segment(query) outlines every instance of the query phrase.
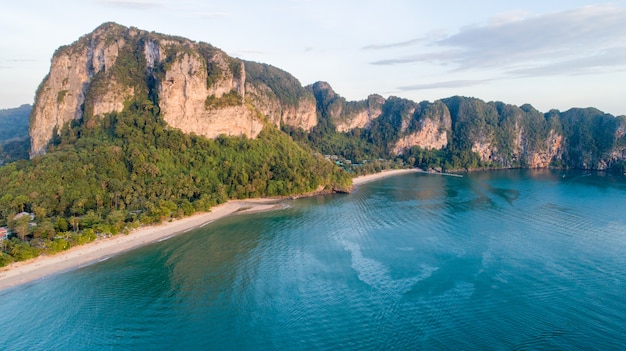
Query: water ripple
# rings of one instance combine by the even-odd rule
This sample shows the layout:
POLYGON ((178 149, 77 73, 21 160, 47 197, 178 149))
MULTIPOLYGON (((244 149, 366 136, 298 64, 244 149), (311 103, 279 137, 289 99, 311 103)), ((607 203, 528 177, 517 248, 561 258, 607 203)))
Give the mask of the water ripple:
POLYGON ((623 293, 626 289, 626 224, 621 209, 626 198, 625 186, 615 178, 606 184, 592 176, 562 178, 549 173, 502 172, 474 173, 462 178, 411 174, 361 186, 352 195, 319 197, 294 201, 280 211, 240 215, 206 224, 197 230, 57 276, 0 293, 0 349, 22 350, 39 349, 97 350, 102 349, 184 349, 249 350, 304 349, 328 350, 401 349, 523 350, 528 349, 620 349, 626 342, 626 321, 623 293))

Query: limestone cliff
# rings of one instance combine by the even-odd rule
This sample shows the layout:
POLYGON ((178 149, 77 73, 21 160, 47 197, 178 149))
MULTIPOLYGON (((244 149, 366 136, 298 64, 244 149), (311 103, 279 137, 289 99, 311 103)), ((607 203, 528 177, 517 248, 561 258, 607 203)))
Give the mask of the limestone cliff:
POLYGON ((106 23, 69 46, 61 48, 53 55, 50 72, 39 87, 31 117, 30 131, 31 141, 31 157, 44 153, 55 132, 59 133, 64 126, 72 121, 93 121, 108 113, 121 112, 132 99, 151 99, 160 109, 162 118, 172 127, 212 138, 222 134, 255 137, 263 130, 265 115, 276 125, 284 123, 309 130, 318 122, 313 95, 302 96, 295 105, 280 104, 276 107, 271 99, 261 94, 266 87, 246 81, 246 69, 243 61, 230 57, 220 50, 205 43, 198 43, 182 38, 152 33, 111 23, 106 23), (251 99, 246 101, 246 85, 252 90, 251 99))
POLYGON ((337 94, 327 82, 318 82, 305 87, 289 73, 267 64, 239 60, 206 43, 129 28, 107 22, 71 45, 57 49, 52 59, 50 71, 38 89, 30 120, 31 157, 45 153, 48 143, 73 120, 89 127, 104 120, 102 116, 138 106, 153 109, 170 127, 212 138, 222 135, 256 137, 267 124, 272 124, 300 137, 327 154, 341 153, 338 147, 351 147, 350 157, 392 158, 410 153, 413 147, 446 151, 436 157, 448 157, 453 167, 524 167, 541 168, 551 166, 603 169, 626 164, 626 116, 614 117, 592 108, 541 113, 529 105, 516 106, 498 102, 485 102, 480 99, 456 96, 433 102, 416 102, 403 98, 371 95, 365 100, 349 101, 337 94))
POLYGON ((349 104, 345 107, 340 105, 331 115, 335 122, 336 127, 339 132, 346 132, 356 128, 366 128, 370 126, 371 121, 379 117, 382 113, 382 106, 385 100, 381 95, 370 95, 366 101, 366 105, 362 107, 351 110, 349 104))
POLYGON ((224 53, 205 44, 199 44, 188 41, 166 40, 153 41, 146 45, 146 57, 149 66, 165 72, 158 82, 157 87, 160 108, 164 119, 169 125, 188 133, 194 133, 211 138, 224 134, 229 135, 244 135, 255 138, 263 128, 263 123, 254 110, 244 104, 245 96, 245 70, 241 62, 229 57, 224 53))
POLYGON ((337 94, 327 82, 317 82, 307 88, 312 92, 317 102, 317 108, 321 115, 330 120, 338 132, 347 132, 356 128, 368 128, 373 120, 379 117, 382 113, 382 107, 386 100, 381 95, 370 95, 366 100, 358 101, 349 101, 337 94))
MULTIPOLYGON (((85 98, 90 82, 96 74, 110 70, 117 58, 120 49, 126 43, 120 33, 124 28, 113 24, 106 24, 80 39, 72 46, 61 47, 54 55, 52 59, 50 72, 39 87, 31 115, 30 133, 31 139, 31 156, 42 154, 54 131, 59 130, 69 121, 82 119, 85 98)), ((103 112, 120 111, 123 107, 123 102, 127 95, 132 95, 132 91, 112 89, 106 89, 107 93, 92 105, 95 112, 103 112)), ((115 82, 110 82, 109 86, 116 86, 115 82)))
POLYGON ((412 147, 417 146, 423 149, 435 149, 440 150, 447 146, 451 128, 451 121, 450 112, 444 104, 439 101, 432 104, 424 102, 416 106, 413 110, 414 116, 410 119, 403 119, 401 129, 401 133, 403 134, 393 147, 393 153, 397 155, 402 154, 412 147))
POLYGON ((283 123, 290 126, 299 127, 308 131, 317 124, 317 116, 315 102, 314 98, 310 97, 302 97, 298 100, 296 105, 283 104, 270 88, 264 85, 258 85, 246 84, 247 96, 255 107, 264 115, 267 116, 271 123, 278 127, 283 123))
POLYGON ((563 136, 558 134, 553 130, 551 130, 548 138, 545 144, 545 149, 536 151, 531 153, 527 156, 528 162, 528 167, 533 168, 544 168, 549 167, 552 162, 557 158, 561 157, 563 141, 563 136))
POLYGON ((310 131, 318 122, 315 96, 311 92, 304 89, 298 80, 288 73, 270 65, 253 62, 244 61, 246 72, 246 96, 251 103, 276 126, 280 127, 281 123, 290 126, 310 131))

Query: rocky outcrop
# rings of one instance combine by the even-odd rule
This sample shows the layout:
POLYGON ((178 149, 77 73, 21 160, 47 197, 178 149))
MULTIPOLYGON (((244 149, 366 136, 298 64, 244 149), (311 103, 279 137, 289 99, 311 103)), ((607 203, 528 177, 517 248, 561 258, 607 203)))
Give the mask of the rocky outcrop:
POLYGON ((197 115, 182 115, 178 118, 171 118, 171 116, 166 119, 169 125, 179 129, 186 133, 193 133, 211 138, 214 138, 221 135, 255 137, 262 131, 264 124, 251 109, 245 106, 234 106, 220 109, 221 110, 209 110, 197 115))
POLYGON ((547 168, 557 159, 561 159, 563 143, 563 136, 553 130, 550 131, 547 139, 537 146, 531 145, 528 141, 527 132, 522 128, 516 125, 515 132, 512 137, 509 144, 510 150, 506 152, 501 151, 489 138, 483 136, 475 141, 472 146, 472 151, 479 155, 481 162, 489 163, 503 167, 547 168))
POLYGON ((442 102, 438 101, 433 103, 423 102, 414 106, 409 108, 408 112, 414 115, 410 118, 403 118, 401 123, 400 138, 395 144, 392 152, 397 155, 402 154, 412 147, 417 146, 423 149, 434 149, 438 150, 442 149, 448 145, 448 141, 451 131, 452 123, 450 113, 447 107, 442 102))
MULTIPOLYGON (((31 139, 31 156, 39 155, 43 153, 55 130, 60 131, 65 124, 73 120, 78 120, 82 118, 85 99, 89 84, 94 76, 101 72, 105 72, 113 66, 121 49, 125 43, 124 39, 119 34, 123 27, 113 24, 105 24, 79 40, 74 45, 60 48, 54 55, 52 59, 50 72, 41 84, 36 95, 35 102, 31 115, 30 135, 31 139)), ((115 82, 110 82, 107 93, 93 104, 94 111, 101 112, 121 111, 124 100, 128 95, 132 95, 132 90, 119 90, 115 88, 115 82)))
POLYGON ((281 114, 280 115, 280 120, 286 125, 297 128, 301 128, 304 130, 309 131, 318 124, 318 119, 315 100, 312 97, 308 96, 299 99, 297 106, 284 106, 281 114))
POLYGON ((357 128, 368 128, 373 120, 379 117, 382 113, 382 107, 386 100, 381 95, 370 95, 367 100, 357 101, 347 101, 333 90, 329 83, 320 81, 313 84, 307 88, 311 91, 317 102, 317 108, 323 118, 330 120, 338 132, 342 133, 357 128))
POLYGON ((417 146, 423 149, 435 149, 439 150, 445 147, 448 142, 448 134, 446 129, 442 130, 440 125, 430 119, 425 119, 420 122, 419 130, 403 137, 396 143, 393 149, 393 153, 397 155, 404 153, 408 149, 414 146, 417 146))
POLYGON ((304 95, 298 98, 295 104, 291 104, 283 102, 270 87, 264 84, 254 84, 246 82, 246 96, 258 110, 260 112, 269 119, 271 123, 278 127, 283 124, 308 131, 310 131, 318 122, 315 98, 310 94, 304 95))
POLYGON ((368 128, 373 120, 379 117, 382 113, 382 106, 385 102, 385 99, 379 95, 370 95, 363 106, 358 106, 358 103, 354 104, 356 108, 351 110, 349 104, 346 104, 347 108, 341 105, 334 111, 331 112, 331 117, 335 123, 337 131, 342 132, 347 132, 356 128, 368 128))
POLYGON ((563 136, 556 133, 555 131, 551 130, 545 146, 546 146, 545 150, 532 153, 527 157, 528 161, 528 167, 533 168, 545 168, 549 166, 553 160, 560 157, 562 152, 563 136))
POLYGON ((480 160, 483 162, 491 162, 493 157, 493 153, 497 153, 497 149, 489 142, 486 139, 482 138, 478 140, 473 143, 471 151, 479 155, 480 160))
MULTIPOLYGON (((368 109, 363 109, 341 119, 337 118, 336 127, 337 132, 346 132, 356 128, 363 128, 368 127, 371 122, 372 118, 372 112, 368 109)), ((374 119, 380 115, 380 109, 377 115, 374 116, 374 119)))
POLYGON ((106 23, 73 44, 59 49, 53 57, 50 71, 37 92, 35 105, 31 114, 30 136, 31 140, 31 157, 44 153, 50 140, 69 122, 89 118, 98 118, 109 113, 122 111, 126 103, 139 96, 153 95, 163 118, 170 127, 212 138, 223 134, 255 138, 263 128, 265 113, 276 126, 282 123, 310 130, 317 122, 316 104, 312 95, 304 96, 295 105, 275 104, 260 93, 265 87, 250 85, 257 94, 250 104, 246 103, 246 71, 244 62, 230 57, 222 51, 207 44, 194 42, 187 39, 162 35, 125 27, 112 23, 106 23))
POLYGON ((248 61, 244 61, 246 74, 246 98, 261 114, 267 117, 270 122, 278 127, 284 125, 309 131, 318 124, 318 114, 315 97, 311 91, 304 88, 298 80, 289 73, 267 64, 248 61))
POLYGON ((212 138, 222 135, 256 137, 263 128, 263 123, 254 110, 244 104, 245 94, 245 71, 243 63, 234 60, 219 50, 212 50, 207 56, 202 56, 195 43, 185 43, 190 50, 175 47, 183 44, 169 41, 165 41, 158 46, 159 53, 155 53, 156 44, 150 44, 151 49, 146 48, 146 60, 155 59, 154 65, 159 65, 158 59, 164 55, 164 50, 175 50, 171 57, 167 57, 168 63, 164 78, 159 83, 158 88, 159 104, 164 120, 171 126, 187 133, 194 133, 212 138))

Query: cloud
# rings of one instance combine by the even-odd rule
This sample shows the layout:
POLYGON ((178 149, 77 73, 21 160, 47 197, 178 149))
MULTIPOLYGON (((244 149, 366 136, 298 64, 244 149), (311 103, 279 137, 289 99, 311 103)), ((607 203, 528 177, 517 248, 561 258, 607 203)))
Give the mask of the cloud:
POLYGON ((419 62, 432 63, 446 65, 456 59, 460 53, 459 50, 444 50, 434 53, 419 54, 415 55, 382 60, 371 62, 371 64, 376 65, 393 65, 411 63, 419 62))
POLYGON ((376 50, 393 48, 410 46, 416 44, 427 41, 427 39, 425 38, 416 38, 410 40, 399 42, 390 43, 382 44, 373 44, 365 46, 361 49, 368 50, 376 50))
POLYGON ((223 18, 232 16, 229 13, 225 12, 195 12, 189 14, 190 17, 207 18, 211 19, 214 18, 223 18))
POLYGON ((490 18, 489 21, 490 25, 498 25, 505 24, 510 22, 522 20, 526 18, 531 14, 526 11, 514 11, 512 12, 500 13, 495 16, 490 18))
POLYGON ((592 55, 540 65, 523 68, 518 68, 507 71, 510 75, 523 77, 536 76, 544 76, 564 74, 575 75, 606 73, 626 70, 626 47, 608 49, 592 55))
POLYGON ((148 0, 96 0, 97 3, 108 6, 117 7, 129 8, 138 9, 144 9, 158 7, 162 6, 162 3, 160 1, 148 0))
POLYGON ((398 48, 411 46, 422 43, 426 43, 437 39, 445 37, 445 33, 441 31, 433 31, 425 36, 411 39, 403 41, 386 43, 372 44, 362 47, 363 50, 378 50, 398 48))
POLYGON ((493 80, 491 79, 483 79, 481 80, 456 80, 436 82, 431 83, 419 84, 398 87, 398 89, 404 91, 425 90, 447 88, 459 88, 480 85, 493 80))
POLYGON ((487 24, 470 26, 461 29, 458 33, 429 42, 423 48, 424 53, 380 60, 371 63, 377 65, 398 65, 412 63, 429 63, 453 67, 455 71, 497 69, 511 74, 528 75, 540 75, 557 71, 561 73, 580 74, 594 70, 626 66, 623 54, 626 50, 626 9, 613 6, 588 6, 568 11, 526 17, 519 14, 498 17, 487 24))
POLYGON ((0 69, 4 70, 7 69, 13 69, 25 66, 29 66, 28 63, 37 62, 38 62, 38 60, 30 58, 0 58, 0 69))
POLYGON ((23 62, 34 62, 38 61, 36 59, 28 58, 13 58, 11 59, 7 59, 6 61, 10 62, 14 62, 18 63, 23 62))

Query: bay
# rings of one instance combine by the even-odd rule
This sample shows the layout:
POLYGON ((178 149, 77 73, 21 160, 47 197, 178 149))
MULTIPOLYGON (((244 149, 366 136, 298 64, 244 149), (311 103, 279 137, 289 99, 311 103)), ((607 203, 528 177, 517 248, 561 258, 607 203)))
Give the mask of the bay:
POLYGON ((626 236, 626 179, 600 173, 552 171, 510 170, 472 173, 459 177, 419 174, 398 176, 362 185, 354 194, 317 197, 287 202, 288 208, 271 212, 231 216, 196 230, 78 269, 0 292, 0 350, 284 350, 445 349, 481 350, 492 349, 620 349, 626 342, 626 236))

